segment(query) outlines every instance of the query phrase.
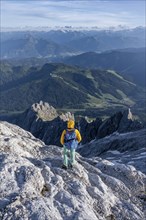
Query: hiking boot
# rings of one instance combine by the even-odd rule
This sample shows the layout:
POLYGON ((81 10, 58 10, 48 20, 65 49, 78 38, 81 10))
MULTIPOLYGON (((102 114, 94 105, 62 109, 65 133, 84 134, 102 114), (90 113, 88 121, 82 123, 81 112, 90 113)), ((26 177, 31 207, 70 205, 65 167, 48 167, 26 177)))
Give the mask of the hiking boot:
POLYGON ((63 163, 62 168, 66 170, 67 170, 67 165, 66 167, 63 163))
POLYGON ((73 169, 73 165, 71 164, 68 166, 72 169, 73 169))

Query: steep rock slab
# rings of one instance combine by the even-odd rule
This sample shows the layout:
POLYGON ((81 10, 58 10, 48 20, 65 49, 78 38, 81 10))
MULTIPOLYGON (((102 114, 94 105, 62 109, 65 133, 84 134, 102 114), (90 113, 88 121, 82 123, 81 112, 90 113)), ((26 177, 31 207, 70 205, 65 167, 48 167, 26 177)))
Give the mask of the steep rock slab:
POLYGON ((133 131, 139 130, 143 128, 144 127, 142 123, 140 121, 134 120, 133 121, 133 116, 130 109, 128 109, 122 112, 118 112, 110 117, 111 118, 106 119, 100 126, 98 130, 98 135, 97 133, 98 138, 102 138, 115 132, 116 131, 120 132, 118 133, 123 133, 133 131))
POLYGON ((78 151, 82 156, 92 158, 90 157, 95 157, 100 156, 101 158, 120 163, 129 164, 133 165, 134 166, 139 170, 145 173, 146 173, 146 168, 145 170, 146 164, 146 155, 145 151, 146 143, 146 129, 141 129, 141 130, 133 132, 129 132, 120 134, 121 133, 116 132, 104 138, 92 141, 92 142, 81 146, 78 150, 78 151))

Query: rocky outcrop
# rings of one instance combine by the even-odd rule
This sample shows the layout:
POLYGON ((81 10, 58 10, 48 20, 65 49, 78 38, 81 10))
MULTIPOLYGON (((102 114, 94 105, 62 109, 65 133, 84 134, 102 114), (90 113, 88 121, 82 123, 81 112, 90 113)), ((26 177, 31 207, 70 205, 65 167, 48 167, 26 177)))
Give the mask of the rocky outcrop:
POLYGON ((21 127, 26 130, 31 132, 34 136, 42 140, 47 144, 54 144, 60 146, 61 146, 60 141, 60 137, 62 132, 66 127, 66 122, 70 119, 74 119, 74 115, 69 112, 59 115, 56 110, 56 109, 49 105, 48 103, 40 101, 39 103, 36 103, 31 106, 32 107, 28 109, 23 113, 9 120, 8 121, 13 123, 21 127))
POLYGON ((119 124, 123 116, 122 112, 119 112, 117 113, 104 121, 101 125, 98 130, 98 134, 96 135, 100 138, 102 138, 110 134, 111 134, 117 130, 118 130, 119 124))
POLYGON ((43 142, 36 138, 30 133, 25 131, 19 127, 5 122, 0 122, 0 181, 1 185, 0 190, 0 219, 4 220, 9 219, 14 219, 23 220, 27 219, 58 220, 105 220, 114 219, 119 220, 123 219, 136 220, 144 219, 144 182, 146 176, 131 165, 126 165, 116 162, 112 162, 98 157, 94 158, 83 158, 77 154, 76 157, 77 162, 73 170, 65 170, 61 169, 62 161, 62 149, 55 146, 46 146, 43 142))
POLYGON ((31 108, 32 112, 36 112, 38 119, 40 118, 44 121, 50 121, 57 117, 58 115, 56 109, 48 104, 48 103, 41 101, 39 102, 41 103, 37 103, 33 104, 31 108))
POLYGON ((116 132, 111 135, 101 139, 95 140, 90 143, 84 145, 79 148, 78 151, 82 156, 87 157, 95 157, 99 156, 102 158, 107 158, 112 161, 117 161, 120 163, 132 164, 133 165, 143 172, 146 172, 145 168, 146 164, 145 165, 146 157, 145 149, 146 147, 146 129, 141 129, 141 130, 133 132, 125 133, 119 134, 121 133, 116 132), (118 153, 114 153, 115 151, 117 152, 118 150, 118 153))
POLYGON ((129 109, 122 112, 118 112, 109 118, 104 121, 101 125, 98 130, 98 138, 102 138, 113 133, 113 132, 117 131, 121 133, 123 133, 131 131, 135 131, 143 128, 143 124, 140 122, 136 120, 133 120, 133 117, 131 112, 130 109, 129 109))
POLYGON ((93 122, 87 122, 89 121, 85 118, 82 118, 79 123, 79 128, 80 132, 82 135, 82 144, 83 144, 87 143, 93 140, 97 137, 98 133, 98 130, 101 124, 102 124, 102 120, 100 118, 96 118, 96 120, 91 121, 93 122))
MULTIPOLYGON (((7 121, 15 124, 32 133, 36 137, 42 140, 47 144, 51 144, 61 146, 60 141, 60 137, 63 130, 66 129, 66 122, 70 119, 74 119, 74 115, 69 112, 60 114, 51 106, 47 103, 40 101, 40 103, 33 104, 30 108, 20 115, 13 118, 7 121)), ((143 128, 143 124, 138 121, 134 120, 130 109, 126 111, 122 112, 118 112, 109 118, 103 121, 98 117, 90 122, 87 117, 79 119, 76 124, 76 128, 79 129, 82 137, 82 144, 88 143, 96 139, 102 138, 111 134, 117 131, 121 133, 138 130, 143 128)))

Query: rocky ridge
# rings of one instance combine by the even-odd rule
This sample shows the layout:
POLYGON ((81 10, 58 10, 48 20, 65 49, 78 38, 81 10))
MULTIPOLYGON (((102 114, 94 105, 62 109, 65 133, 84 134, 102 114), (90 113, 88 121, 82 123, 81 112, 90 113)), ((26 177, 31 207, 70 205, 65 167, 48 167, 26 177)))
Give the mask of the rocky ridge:
POLYGON ((28 132, 15 125, 10 124, 6 122, 0 122, 0 180, 1 184, 0 193, 0 218, 3 220, 18 219, 40 219, 45 220, 49 219, 58 220, 108 220, 113 219, 120 220, 124 219, 135 220, 140 220, 144 219, 144 198, 143 200, 145 176, 142 172, 138 171, 131 165, 126 165, 115 162, 111 162, 107 160, 103 160, 99 157, 93 158, 86 158, 76 155, 77 162, 74 170, 68 170, 66 171, 61 169, 62 159, 62 149, 55 146, 48 146, 28 132))
MULTIPOLYGON (((34 104, 22 114, 18 116, 8 119, 8 121, 15 124, 32 133, 36 137, 42 140, 47 144, 51 144, 55 145, 60 146, 60 137, 62 132, 66 127, 66 122, 70 119, 74 119, 74 115, 69 112, 62 114, 57 113, 56 109, 49 105, 48 103, 40 101, 40 102, 34 104)), ((139 130, 144 127, 142 123, 138 121, 133 119, 133 116, 129 108, 123 112, 121 111, 116 113, 109 118, 103 121, 102 119, 98 117, 94 121, 89 122, 87 118, 81 118, 76 124, 76 128, 79 129, 82 136, 82 144, 88 143, 94 139, 99 139, 109 135, 117 131, 117 132, 122 133, 139 130)))
POLYGON ((131 164, 134 166, 139 170, 145 173, 146 175, 146 151, 145 153, 146 145, 146 129, 142 129, 137 131, 124 133, 121 134, 117 132, 115 132, 112 134, 101 139, 91 141, 91 142, 81 146, 78 148, 78 152, 84 157, 92 158, 95 157, 99 157, 99 156, 104 159, 106 158, 111 161, 114 162, 123 163, 129 165, 127 164, 131 164))

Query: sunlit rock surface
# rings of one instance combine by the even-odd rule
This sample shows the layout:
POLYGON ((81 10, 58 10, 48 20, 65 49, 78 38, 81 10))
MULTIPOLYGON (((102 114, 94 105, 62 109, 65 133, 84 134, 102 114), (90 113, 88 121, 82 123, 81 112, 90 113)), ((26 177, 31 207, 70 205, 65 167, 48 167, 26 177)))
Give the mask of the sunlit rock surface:
POLYGON ((0 219, 5 220, 17 219, 48 220, 108 220, 112 219, 121 220, 125 219, 138 220, 144 219, 144 186, 145 176, 142 172, 138 171, 131 165, 126 165, 102 159, 98 157, 90 158, 83 158, 77 154, 76 158, 77 162, 73 170, 69 169, 66 171, 61 168, 62 162, 62 149, 55 146, 47 146, 41 141, 19 127, 2 121, 0 124, 0 219))
POLYGON ((117 132, 116 132, 104 138, 96 140, 96 139, 87 144, 83 145, 79 147, 78 151, 82 156, 87 157, 95 157, 99 156, 104 159, 107 159, 113 162, 123 163, 128 165, 132 165, 142 172, 146 173, 146 151, 145 153, 146 145, 146 129, 141 129, 141 130, 133 132, 129 132, 121 134, 117 132))

